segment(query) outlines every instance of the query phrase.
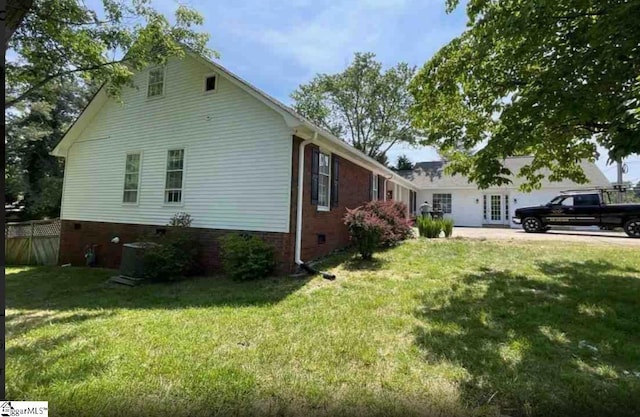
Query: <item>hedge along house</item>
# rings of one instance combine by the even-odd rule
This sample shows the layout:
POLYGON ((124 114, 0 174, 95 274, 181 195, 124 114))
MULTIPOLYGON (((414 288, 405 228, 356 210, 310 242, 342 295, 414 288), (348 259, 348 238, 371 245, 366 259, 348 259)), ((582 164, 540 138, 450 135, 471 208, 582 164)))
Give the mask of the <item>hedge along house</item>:
MULTIPOLYGON (((522 227, 513 223, 512 219, 517 208, 545 204, 564 190, 597 187, 609 187, 610 183, 598 167, 592 162, 582 161, 581 166, 588 180, 588 184, 578 184, 568 180, 553 183, 547 179, 548 171, 541 171, 545 176, 539 189, 527 193, 518 190, 524 179, 514 176, 510 178, 512 182, 508 185, 480 190, 474 183, 470 183, 466 177, 459 175, 450 176, 444 173, 445 162, 441 161, 416 162, 413 171, 399 171, 398 173, 410 181, 419 188, 417 195, 418 205, 425 201, 443 210, 445 217, 452 218, 456 226, 491 227, 522 227)), ((504 160, 504 166, 516 174, 525 165, 531 162, 532 157, 512 157, 504 160)))
POLYGON ((178 212, 188 212, 193 218, 192 230, 204 245, 203 262, 209 271, 218 267, 218 237, 230 232, 245 232, 259 235, 273 245, 279 254, 281 271, 291 270, 298 264, 317 258, 348 244, 348 232, 342 221, 346 208, 354 208, 372 199, 400 199, 409 205, 415 202, 416 187, 409 181, 299 115, 289 108, 236 76, 221 66, 189 52, 183 59, 170 59, 165 66, 151 67, 134 75, 134 88, 124 88, 120 102, 108 97, 102 87, 51 153, 66 159, 61 214, 60 264, 83 265, 85 245, 96 245, 98 266, 119 267, 122 244, 138 240, 146 233, 162 233, 171 217, 178 212), (118 244, 110 241, 119 236, 118 244))

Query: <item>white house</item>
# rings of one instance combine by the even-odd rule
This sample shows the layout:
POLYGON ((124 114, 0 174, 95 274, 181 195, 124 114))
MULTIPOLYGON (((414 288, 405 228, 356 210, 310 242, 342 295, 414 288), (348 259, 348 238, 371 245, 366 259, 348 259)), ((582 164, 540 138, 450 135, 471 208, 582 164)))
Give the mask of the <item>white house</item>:
POLYGON ((411 182, 300 116, 289 108, 217 64, 189 52, 183 59, 170 59, 166 65, 147 68, 133 76, 134 88, 123 88, 120 101, 111 98, 101 89, 51 153, 66 160, 61 213, 62 224, 60 263, 83 264, 84 247, 97 244, 97 259, 100 266, 118 267, 123 244, 138 240, 145 233, 160 233, 175 212, 188 212, 193 218, 193 229, 205 246, 203 264, 212 270, 217 266, 219 236, 231 232, 247 232, 261 236, 275 247, 280 257, 281 270, 286 270, 348 244, 348 234, 343 222, 344 211, 376 198, 399 198, 408 203, 417 189, 411 182))
MULTIPOLYGON (((579 189, 599 186, 604 187, 610 186, 610 183, 598 167, 593 163, 584 160, 581 165, 589 181, 587 184, 577 184, 571 181, 551 182, 545 178, 540 189, 528 193, 518 190, 524 179, 513 176, 511 184, 499 187, 491 187, 485 190, 480 190, 464 176, 458 175, 451 176, 444 173, 445 164, 442 160, 416 163, 412 171, 398 171, 401 175, 410 180, 419 190, 417 194, 417 206, 426 201, 441 208, 445 217, 452 218, 457 226, 500 226, 521 227, 511 222, 516 208, 545 204, 562 191, 569 189, 579 189)), ((519 172, 520 168, 531 161, 531 157, 513 157, 505 160, 504 165, 513 173, 519 172)))

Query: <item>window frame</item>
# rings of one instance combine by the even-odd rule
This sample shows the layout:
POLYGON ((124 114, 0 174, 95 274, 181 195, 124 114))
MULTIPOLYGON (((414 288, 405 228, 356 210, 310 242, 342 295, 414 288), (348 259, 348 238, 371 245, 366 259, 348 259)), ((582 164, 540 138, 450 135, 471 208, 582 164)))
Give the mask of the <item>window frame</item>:
MULTIPOLYGON (((146 99, 155 99, 160 98, 165 96, 166 86, 166 66, 157 66, 149 68, 147 75, 147 86, 146 99), (149 96, 151 81, 151 73, 157 70, 161 70, 162 74, 162 93, 158 95, 149 96)), ((154 83, 155 86, 159 83, 154 83)))
POLYGON ((216 73, 209 73, 204 76, 203 83, 203 93, 206 94, 210 94, 214 93, 218 91, 219 82, 220 78, 218 74, 216 73), (211 90, 207 90, 207 79, 212 77, 215 77, 215 88, 211 90))
POLYGON ((319 149, 318 156, 318 196, 317 211, 330 211, 331 205, 331 153, 326 151, 322 149, 319 149), (326 205, 321 204, 321 179, 323 176, 327 178, 326 193, 326 205), (326 169, 327 167, 327 173, 322 173, 322 166, 321 161, 324 155, 327 160, 326 169))
POLYGON ((434 211, 436 208, 436 197, 437 195, 439 200, 438 203, 438 208, 440 211, 441 209, 443 214, 452 214, 452 194, 450 193, 433 193, 432 198, 432 204, 434 211), (448 210, 447 212, 444 208, 444 204, 442 202, 442 197, 444 196, 448 196, 448 210))
POLYGON ((125 206, 135 206, 139 205, 140 199, 140 191, 141 177, 143 156, 143 152, 140 150, 133 150, 125 152, 125 163, 123 181, 123 187, 121 203, 125 206), (135 190, 126 188, 126 177, 128 173, 127 170, 127 162, 129 155, 139 155, 138 170, 138 176, 137 187, 135 190), (127 191, 136 191, 136 202, 128 202, 124 201, 124 196, 127 191))
POLYGON ((184 204, 185 191, 186 165, 186 155, 187 151, 186 147, 177 147, 173 148, 169 148, 166 150, 165 157, 164 183, 163 192, 163 205, 175 207, 176 206, 183 206, 184 204), (180 170, 175 169, 169 170, 168 166, 169 160, 169 153, 173 151, 179 151, 182 150, 182 169, 180 170), (181 188, 167 188, 167 180, 169 172, 176 172, 178 171, 182 171, 181 184, 181 188), (167 191, 177 191, 180 190, 180 201, 177 202, 173 201, 167 201, 167 191))
POLYGON ((372 201, 376 201, 378 200, 379 186, 378 174, 374 173, 372 173, 372 182, 371 193, 372 201))

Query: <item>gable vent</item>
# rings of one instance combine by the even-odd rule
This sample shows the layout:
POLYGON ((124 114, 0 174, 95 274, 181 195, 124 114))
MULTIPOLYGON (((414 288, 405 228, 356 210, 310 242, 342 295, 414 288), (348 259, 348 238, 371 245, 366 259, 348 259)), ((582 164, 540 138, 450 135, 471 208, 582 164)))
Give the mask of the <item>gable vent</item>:
POLYGON ((214 91, 216 90, 217 82, 217 77, 215 76, 209 76, 206 78, 205 85, 205 91, 214 91))

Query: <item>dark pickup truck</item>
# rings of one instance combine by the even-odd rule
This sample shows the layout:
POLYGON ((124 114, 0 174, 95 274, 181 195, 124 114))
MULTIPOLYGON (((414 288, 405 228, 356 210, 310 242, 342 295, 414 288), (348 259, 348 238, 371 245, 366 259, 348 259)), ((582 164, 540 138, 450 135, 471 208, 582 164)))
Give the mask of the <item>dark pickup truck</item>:
POLYGON ((587 226, 599 226, 604 229, 622 227, 627 235, 633 238, 640 238, 640 204, 611 204, 607 203, 609 195, 606 191, 575 191, 571 192, 565 192, 554 198, 544 206, 520 208, 515 211, 514 223, 521 224, 524 230, 529 233, 544 232, 554 225, 587 226))

